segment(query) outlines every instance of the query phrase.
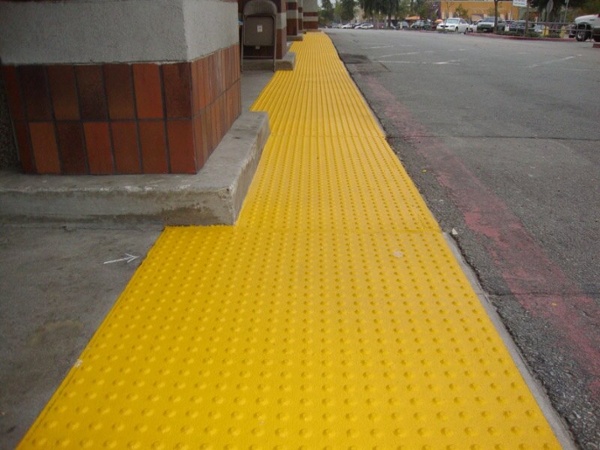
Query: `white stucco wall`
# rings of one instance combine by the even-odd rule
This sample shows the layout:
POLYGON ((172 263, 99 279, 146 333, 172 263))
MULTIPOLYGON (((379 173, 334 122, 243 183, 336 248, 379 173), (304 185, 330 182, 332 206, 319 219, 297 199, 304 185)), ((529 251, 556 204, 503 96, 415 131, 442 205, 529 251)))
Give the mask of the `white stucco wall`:
POLYGON ((282 12, 284 13, 278 13, 276 17, 276 23, 277 29, 282 29, 287 27, 287 19, 288 17, 286 12, 282 12))
POLYGON ((237 2, 225 2, 218 0, 183 0, 184 8, 185 32, 188 45, 188 59, 194 59, 222 48, 226 48, 239 42, 238 11, 237 2))
POLYGON ((318 0, 302 0, 303 8, 303 12, 318 12, 319 10, 319 5, 318 0))
POLYGON ((214 0, 79 0, 63 2, 20 2, 14 3, 0 2, 0 56, 4 64, 94 63, 190 60, 234 44, 238 41, 237 12, 237 3, 214 0))

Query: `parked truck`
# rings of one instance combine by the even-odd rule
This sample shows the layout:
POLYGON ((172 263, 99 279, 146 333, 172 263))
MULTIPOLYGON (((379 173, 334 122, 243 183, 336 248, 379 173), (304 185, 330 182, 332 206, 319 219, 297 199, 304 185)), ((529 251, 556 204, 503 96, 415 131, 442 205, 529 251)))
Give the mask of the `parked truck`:
POLYGON ((600 27, 600 14, 593 14, 591 15, 586 15, 575 18, 574 22, 571 26, 569 37, 574 37, 578 41, 585 41, 588 39, 592 39, 596 42, 600 42, 600 33, 598 30, 600 27))

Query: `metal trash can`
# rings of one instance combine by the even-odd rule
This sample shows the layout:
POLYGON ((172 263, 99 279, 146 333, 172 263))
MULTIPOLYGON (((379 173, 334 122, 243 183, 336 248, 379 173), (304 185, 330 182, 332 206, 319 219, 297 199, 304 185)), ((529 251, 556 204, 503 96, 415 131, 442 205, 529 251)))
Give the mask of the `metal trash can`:
POLYGON ((273 47, 273 71, 275 71, 275 66, 277 49, 276 40, 276 26, 277 8, 275 4, 268 0, 250 0, 244 7, 243 13, 242 40, 242 62, 244 58, 244 46, 252 46, 256 48, 265 47, 273 47))

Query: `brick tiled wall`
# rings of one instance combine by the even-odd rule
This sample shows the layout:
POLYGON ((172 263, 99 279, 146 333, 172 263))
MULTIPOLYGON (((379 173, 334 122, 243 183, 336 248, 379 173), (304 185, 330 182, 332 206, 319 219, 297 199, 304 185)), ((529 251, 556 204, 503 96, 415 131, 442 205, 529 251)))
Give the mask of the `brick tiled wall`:
POLYGON ((295 1, 287 1, 287 36, 294 36, 298 35, 298 3, 295 1))
POLYGON ((318 12, 309 11, 311 12, 304 11, 303 14, 303 28, 308 31, 313 31, 318 29, 318 12))
POLYGON ((235 45, 194 61, 171 64, 148 63, 77 65, 36 65, 4 66, 2 70, 22 168, 27 173, 50 174, 83 174, 196 173, 204 164, 221 139, 241 112, 239 46, 235 45))

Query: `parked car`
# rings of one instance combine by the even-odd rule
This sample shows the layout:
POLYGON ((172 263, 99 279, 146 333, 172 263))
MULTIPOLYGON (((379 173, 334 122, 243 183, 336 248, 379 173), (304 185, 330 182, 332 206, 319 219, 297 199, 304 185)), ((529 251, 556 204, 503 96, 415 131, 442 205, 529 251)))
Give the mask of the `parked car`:
MULTIPOLYGON (((477 24, 477 32, 486 32, 490 33, 494 31, 495 17, 491 16, 483 19, 477 24)), ((506 30, 506 22, 498 17, 497 22, 496 30, 497 32, 501 31, 502 32, 506 30)))
MULTIPOLYGON (((524 20, 518 20, 511 22, 508 26, 507 30, 510 32, 515 32, 519 34, 525 34, 525 29, 526 21, 524 20)), ((534 32, 535 30, 535 23, 531 21, 529 21, 528 26, 530 32, 534 32)))
POLYGON ((408 22, 404 21, 399 21, 397 24, 396 29, 400 30, 404 29, 408 29, 409 27, 409 26, 408 22))
POLYGON ((357 29, 373 29, 374 27, 375 26, 371 23, 365 22, 367 23, 363 23, 355 27, 357 29))
POLYGON ((600 42, 600 24, 599 24, 595 26, 592 31, 592 38, 594 41, 595 42, 600 42))
POLYGON ((437 31, 442 32, 450 31, 458 33, 466 33, 468 29, 469 24, 463 19, 459 18, 448 18, 442 22, 437 25, 437 31))
POLYGON ((468 32, 473 32, 473 33, 477 31, 477 25, 479 22, 480 21, 477 21, 470 23, 468 27, 468 32))
POLYGON ((342 25, 341 28, 344 29, 352 29, 354 28, 354 24, 350 23, 349 23, 342 25))
POLYGON ((431 24, 431 20, 427 19, 428 20, 418 20, 413 23, 410 27, 410 29, 425 30, 430 30, 432 26, 431 24))
POLYGON ((588 39, 592 38, 592 30, 600 25, 600 14, 594 14, 590 15, 580 16, 574 19, 574 23, 570 26, 569 37, 574 38, 578 41, 584 41, 588 39))

